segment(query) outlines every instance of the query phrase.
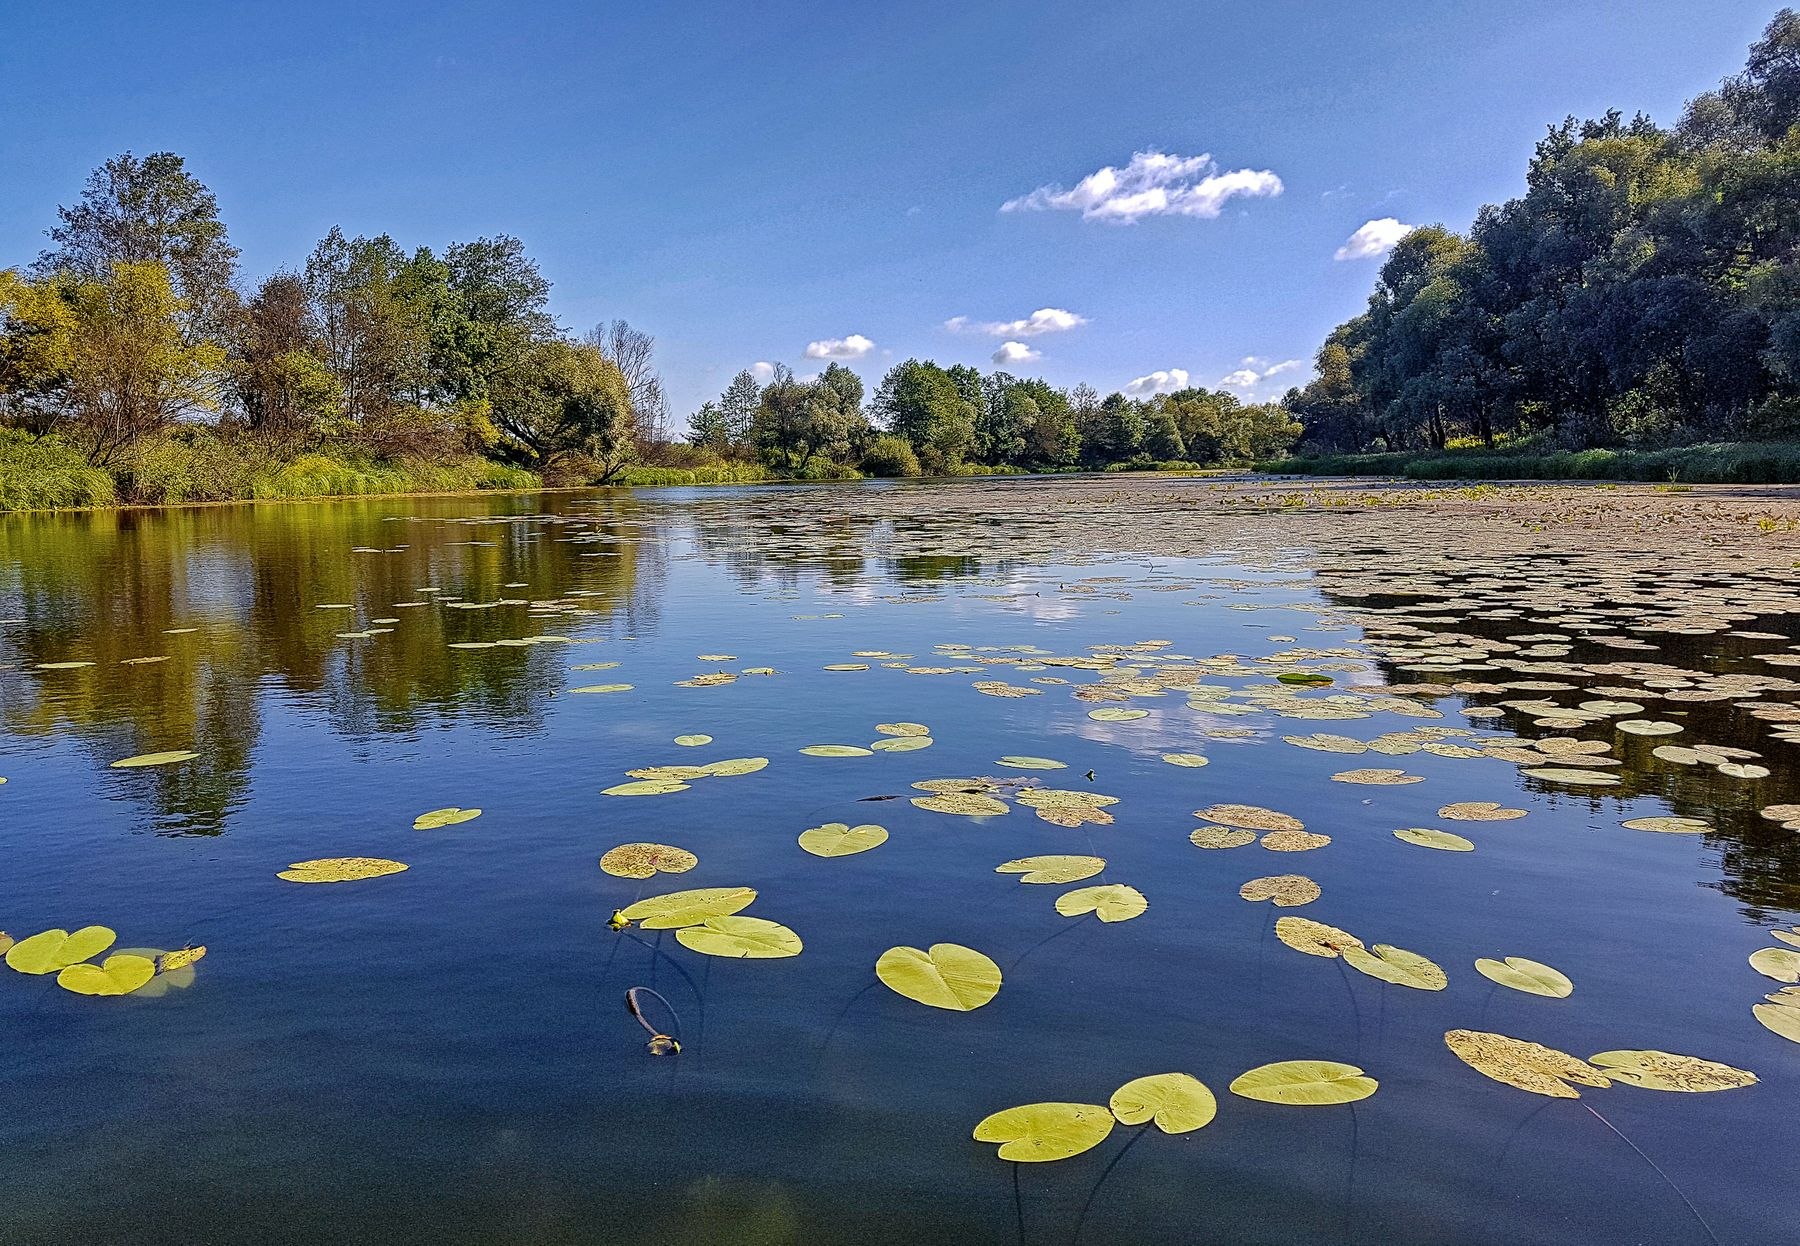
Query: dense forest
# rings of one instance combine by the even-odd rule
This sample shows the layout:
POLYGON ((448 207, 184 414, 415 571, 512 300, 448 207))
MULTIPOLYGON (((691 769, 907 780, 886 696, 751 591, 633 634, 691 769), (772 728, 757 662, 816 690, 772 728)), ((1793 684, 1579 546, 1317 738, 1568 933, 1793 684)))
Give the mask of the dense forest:
POLYGON ((1744 71, 1690 102, 1674 129, 1618 113, 1554 126, 1534 150, 1523 196, 1482 210, 1466 236, 1436 225, 1411 231, 1389 254, 1365 312, 1337 328, 1317 354, 1315 379, 1283 400, 1305 427, 1303 448, 1309 452, 1426 451, 1506 445, 1566 450, 1794 439, 1800 430, 1800 15, 1784 8, 1752 47, 1744 71))
POLYGON ((173 153, 116 156, 94 172, 76 204, 60 208, 50 247, 29 267, 0 270, 0 508, 443 489, 673 480, 823 478, 1246 462, 1287 450, 1300 428, 1282 407, 1245 405, 1228 393, 1193 389, 1142 400, 911 360, 892 369, 866 405, 862 379, 840 363, 805 381, 780 368, 763 383, 747 371, 691 418, 687 438, 675 437, 651 337, 620 319, 575 336, 547 312, 550 284, 518 239, 503 235, 409 252, 389 237, 347 237, 335 227, 298 266, 246 286, 214 196, 173 153))

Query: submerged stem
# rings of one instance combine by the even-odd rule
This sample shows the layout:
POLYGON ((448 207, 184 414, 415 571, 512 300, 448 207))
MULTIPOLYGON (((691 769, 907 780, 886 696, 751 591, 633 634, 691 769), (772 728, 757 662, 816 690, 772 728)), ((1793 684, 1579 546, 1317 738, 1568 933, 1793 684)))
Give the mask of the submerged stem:
POLYGON ((1719 1240, 1704 1217, 1688 1197, 1661 1167, 1609 1120, 1586 1102, 1581 1105, 1637 1154, 1681 1200, 1702 1228, 1714 1246, 1719 1246, 1719 1240))
POLYGON ((1077 1218, 1071 1240, 1071 1246, 1078 1246, 1085 1220, 1099 1190, 1113 1170, 1122 1160, 1136 1142, 1144 1136, 1151 1126, 1150 1122, 1146 1121, 1118 1152, 1102 1171, 1089 1193, 1077 1218))

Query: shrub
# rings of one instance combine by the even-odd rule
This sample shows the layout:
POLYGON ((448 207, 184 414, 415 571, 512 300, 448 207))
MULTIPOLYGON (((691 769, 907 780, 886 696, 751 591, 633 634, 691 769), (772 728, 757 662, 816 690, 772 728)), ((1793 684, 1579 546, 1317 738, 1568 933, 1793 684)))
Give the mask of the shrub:
POLYGON ((861 468, 866 475, 883 478, 916 477, 921 474, 920 462, 910 444, 902 438, 891 435, 883 435, 874 440, 862 457, 861 468))

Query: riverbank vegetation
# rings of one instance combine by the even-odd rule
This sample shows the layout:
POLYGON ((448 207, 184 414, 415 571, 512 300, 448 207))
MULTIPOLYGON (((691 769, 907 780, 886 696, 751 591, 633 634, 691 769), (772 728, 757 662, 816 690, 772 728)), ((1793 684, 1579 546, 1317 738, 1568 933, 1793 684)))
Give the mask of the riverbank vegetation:
POLYGON ((1482 209, 1466 236, 1434 225, 1408 233, 1387 257, 1366 311, 1336 329, 1316 356, 1317 378, 1283 400, 1305 428, 1300 458, 1282 469, 1380 470, 1422 476, 1765 480, 1800 480, 1800 159, 1800 15, 1783 9, 1752 48, 1744 71, 1691 102, 1673 129, 1619 113, 1554 126, 1535 149, 1522 197, 1482 209), (1344 457, 1373 451, 1386 459, 1344 457))

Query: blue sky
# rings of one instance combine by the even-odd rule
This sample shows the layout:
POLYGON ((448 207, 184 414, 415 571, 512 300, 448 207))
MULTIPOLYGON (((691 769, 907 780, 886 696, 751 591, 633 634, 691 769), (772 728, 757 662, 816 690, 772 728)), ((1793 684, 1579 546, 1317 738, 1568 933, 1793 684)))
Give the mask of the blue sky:
POLYGON ((1380 260, 1333 258, 1368 221, 1467 225, 1481 204, 1518 193, 1527 154, 1549 121, 1618 107, 1673 122, 1683 101, 1735 70, 1777 5, 1724 0, 1360 3, 978 2, 839 5, 456 0, 272 3, 0 2, 0 265, 28 261, 91 167, 119 151, 177 150, 213 189, 251 277, 296 265, 331 226, 435 246, 498 231, 519 235, 554 283, 553 310, 572 328, 621 314, 655 335, 678 420, 754 361, 789 363, 805 376, 836 353, 874 383, 891 363, 912 355, 991 368, 994 352, 1029 353, 1008 370, 1108 390, 1160 373, 1270 396, 1307 373, 1304 365, 1249 381, 1286 360, 1308 360, 1329 328, 1361 308, 1380 260), (1071 189, 1106 167, 1124 171, 1110 194, 1071 189))

